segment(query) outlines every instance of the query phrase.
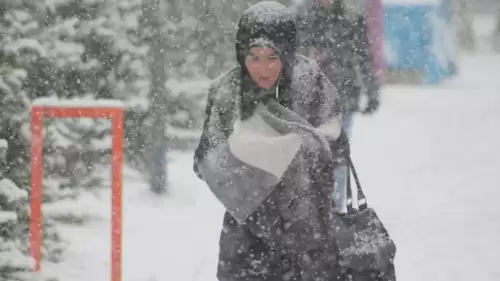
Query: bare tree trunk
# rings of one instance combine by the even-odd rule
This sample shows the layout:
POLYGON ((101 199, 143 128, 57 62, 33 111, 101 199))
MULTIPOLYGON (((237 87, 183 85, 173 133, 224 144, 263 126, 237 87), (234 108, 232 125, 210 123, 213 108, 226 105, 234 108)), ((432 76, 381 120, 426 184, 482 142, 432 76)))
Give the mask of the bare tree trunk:
POLYGON ((499 8, 497 4, 495 7, 495 14, 494 12, 495 18, 495 28, 492 35, 492 46, 495 52, 500 52, 500 6, 499 8))
POLYGON ((167 65, 165 54, 165 35, 162 28, 166 17, 166 12, 164 0, 144 0, 142 8, 143 16, 150 30, 149 44, 150 48, 149 53, 149 66, 151 75, 150 104, 150 112, 153 118, 149 140, 150 150, 147 168, 148 166, 150 187, 152 191, 158 194, 165 193, 167 177, 166 168, 166 120, 168 112, 167 105, 167 93, 165 88, 165 84, 167 76, 166 69, 167 65))

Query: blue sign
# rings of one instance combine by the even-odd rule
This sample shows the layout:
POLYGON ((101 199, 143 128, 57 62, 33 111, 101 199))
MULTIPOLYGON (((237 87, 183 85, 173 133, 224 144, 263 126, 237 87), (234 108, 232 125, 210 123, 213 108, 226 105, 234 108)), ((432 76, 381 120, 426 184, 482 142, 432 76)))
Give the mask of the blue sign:
POLYGON ((388 70, 416 70, 423 73, 427 83, 432 84, 438 83, 447 77, 455 73, 452 31, 451 26, 451 16, 449 0, 441 0, 440 5, 430 4, 413 5, 403 4, 385 4, 383 8, 384 10, 384 21, 385 53, 388 70))

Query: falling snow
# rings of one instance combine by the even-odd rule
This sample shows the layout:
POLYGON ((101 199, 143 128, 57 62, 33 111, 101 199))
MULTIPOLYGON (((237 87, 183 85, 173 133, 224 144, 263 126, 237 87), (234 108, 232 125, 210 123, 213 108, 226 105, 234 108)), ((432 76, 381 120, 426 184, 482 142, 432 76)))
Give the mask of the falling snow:
MULTIPOLYGON (((111 220, 113 159, 122 159, 123 218, 122 281, 216 281, 219 245, 224 207, 203 181, 193 171, 193 150, 197 145, 205 119, 207 94, 214 96, 212 81, 236 66, 235 37, 238 21, 244 13, 251 20, 267 24, 289 20, 318 0, 247 1, 233 0, 111 0, 48 0, 26 1, 0 0, 0 184, 0 281, 68 281, 111 280, 111 220), (31 180, 31 120, 34 107, 55 107, 121 108, 124 112, 123 158, 113 152, 113 124, 108 120, 85 118, 45 118, 43 124, 43 176, 42 197, 43 257, 41 273, 34 273, 34 259, 29 256, 31 180), (166 188, 157 186, 165 175, 166 188)), ((316 47, 318 64, 294 70, 291 79, 301 85, 316 77, 327 77, 338 87, 350 75, 367 69, 343 67, 357 63, 359 53, 377 53, 390 68, 386 73, 387 83, 381 88, 380 107, 373 115, 354 115, 351 150, 370 204, 375 209, 397 245, 396 265, 397 279, 408 281, 496 281, 500 277, 498 235, 500 231, 500 212, 496 206, 499 197, 500 89, 500 2, 496 0, 469 1, 453 0, 451 9, 445 0, 380 0, 385 13, 389 8, 416 9, 405 18, 398 14, 399 26, 384 26, 384 36, 370 40, 383 42, 379 51, 362 47, 351 53, 347 39, 315 38, 338 55, 321 75, 320 47, 316 47), (412 26, 422 9, 428 9, 420 26, 412 26), (409 45, 412 41, 428 41, 426 46, 409 45), (409 29, 395 36, 389 31, 409 29), (431 73, 440 76, 433 80, 428 77, 431 73)), ((347 15, 370 15, 367 20, 371 32, 390 17, 373 18, 361 0, 344 0, 347 15)), ((315 132, 335 137, 340 133, 338 119, 332 121, 315 132)), ((354 237, 363 247, 345 249, 351 253, 374 251, 361 232, 354 237)), ((290 163, 293 159, 274 159, 270 152, 261 167, 279 168, 278 179, 290 165, 273 166, 273 159, 290 163)), ((249 263, 255 272, 268 273, 266 266, 255 255, 249 263)), ((259 153, 259 147, 244 148, 257 139, 246 137, 239 151, 259 153)), ((278 47, 268 38, 258 37, 252 42, 260 46, 278 47)), ((368 83, 364 85, 360 105, 365 109, 368 83)), ((227 115, 228 108, 221 108, 214 116, 227 115)), ((298 212, 302 219, 312 219, 308 212, 298 212)), ((323 235, 312 233, 311 238, 320 239, 323 235)), ((297 171, 297 179, 306 177, 297 171)))

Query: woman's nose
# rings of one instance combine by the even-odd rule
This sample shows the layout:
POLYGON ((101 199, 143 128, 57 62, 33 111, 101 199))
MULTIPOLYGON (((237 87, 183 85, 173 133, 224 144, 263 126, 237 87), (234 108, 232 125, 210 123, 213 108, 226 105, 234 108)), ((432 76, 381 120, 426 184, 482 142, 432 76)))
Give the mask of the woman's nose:
POLYGON ((263 63, 260 68, 262 72, 268 73, 272 73, 274 67, 273 63, 263 63))

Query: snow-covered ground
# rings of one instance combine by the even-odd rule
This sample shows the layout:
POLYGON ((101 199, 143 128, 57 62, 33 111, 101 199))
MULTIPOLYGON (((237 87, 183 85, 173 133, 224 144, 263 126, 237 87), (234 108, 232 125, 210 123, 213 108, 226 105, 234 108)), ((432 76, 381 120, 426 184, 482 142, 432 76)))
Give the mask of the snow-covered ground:
POLYGON ((383 106, 378 114, 369 118, 358 118, 354 128, 354 158, 360 167, 360 173, 367 190, 367 195, 372 204, 380 213, 398 244, 397 269, 399 280, 411 281, 424 280, 442 281, 498 280, 500 255, 500 210, 496 207, 500 193, 500 178, 498 173, 500 166, 500 80, 497 74, 500 66, 500 57, 478 56, 465 58, 462 62, 461 77, 436 88, 389 87, 384 93, 383 106))
MULTIPOLYGON (((353 154, 370 203, 377 209, 398 244, 397 271, 399 280, 412 281, 430 280, 435 281, 496 281, 500 275, 500 242, 500 210, 497 206, 500 195, 500 76, 500 56, 470 56, 461 62, 461 76, 438 87, 391 86, 384 89, 381 111, 372 117, 360 117, 355 120, 353 139, 353 154)), ((191 153, 172 153, 169 168, 171 194, 166 198, 159 198, 150 194, 138 175, 127 170, 124 180, 123 281, 214 281, 222 208, 192 171, 191 153)), ((85 197, 73 204, 100 218, 83 227, 65 227, 61 230, 71 245, 64 257, 66 262, 56 265, 42 265, 43 274, 59 277, 61 281, 110 281, 110 196, 106 194, 100 199, 85 197)))

